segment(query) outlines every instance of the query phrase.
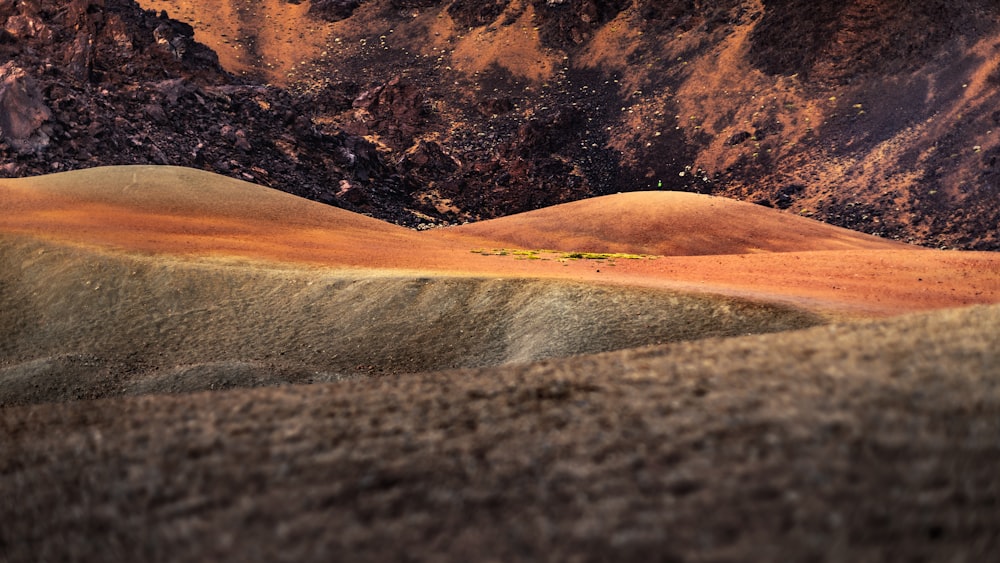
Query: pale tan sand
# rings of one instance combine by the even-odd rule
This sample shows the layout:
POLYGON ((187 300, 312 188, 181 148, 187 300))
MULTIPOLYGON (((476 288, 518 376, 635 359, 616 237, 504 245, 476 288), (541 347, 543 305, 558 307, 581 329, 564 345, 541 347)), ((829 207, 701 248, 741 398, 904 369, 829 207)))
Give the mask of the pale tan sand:
POLYGON ((154 392, 180 392, 220 388, 328 381, 376 375, 505 364, 690 339, 790 330, 824 322, 818 315, 784 306, 717 296, 554 279, 421 275, 391 270, 353 270, 295 267, 248 261, 190 261, 167 255, 133 257, 22 238, 0 237, 0 406, 154 392))

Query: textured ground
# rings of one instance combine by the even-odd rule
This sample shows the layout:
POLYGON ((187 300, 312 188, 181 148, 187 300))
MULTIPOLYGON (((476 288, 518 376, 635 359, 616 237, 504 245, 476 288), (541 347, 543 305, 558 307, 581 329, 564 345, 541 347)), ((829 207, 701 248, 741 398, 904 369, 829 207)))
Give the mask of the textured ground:
POLYGON ((0 406, 125 395, 334 380, 380 374, 495 365, 703 337, 779 331, 820 324, 821 316, 782 305, 696 294, 565 280, 294 268, 255 263, 232 264, 114 256, 68 247, 0 238, 1 286, 0 406))
POLYGON ((1000 459, 1000 359, 997 355, 1000 309, 983 307, 853 326, 826 326, 799 332, 680 344, 495 369, 393 377, 319 385, 10 407, 0 411, 0 550, 8 561, 65 560, 394 560, 931 561, 986 561, 1000 549, 1000 480, 995 469, 1000 459))
POLYGON ((802 216, 931 247, 998 249, 998 11, 992 0, 702 1, 592 0, 142 1, 191 22, 191 27, 126 0, 0 0, 0 176, 16 176, 129 162, 185 165, 248 180, 408 225, 451 224, 538 209, 494 221, 418 233, 234 180, 176 167, 107 169, 0 184, 0 561, 332 560, 990 561, 1000 550, 1000 340, 1000 261, 995 254, 917 249, 819 224, 802 216), (761 204, 756 206, 663 190, 711 193, 761 204), (587 251, 661 256, 585 259, 587 251), (552 208, 561 202, 639 190, 552 208))
POLYGON ((6 213, 0 219, 0 516, 0 560, 350 560, 984 561, 1000 548, 1000 441, 1000 272, 997 255, 920 249, 852 233, 764 208, 687 194, 629 194, 449 230, 411 231, 242 182, 181 168, 108 168, 0 183, 6 213), (569 258, 575 252, 652 251, 691 255, 590 260, 569 258), (527 235, 538 236, 548 253, 515 253, 527 235))

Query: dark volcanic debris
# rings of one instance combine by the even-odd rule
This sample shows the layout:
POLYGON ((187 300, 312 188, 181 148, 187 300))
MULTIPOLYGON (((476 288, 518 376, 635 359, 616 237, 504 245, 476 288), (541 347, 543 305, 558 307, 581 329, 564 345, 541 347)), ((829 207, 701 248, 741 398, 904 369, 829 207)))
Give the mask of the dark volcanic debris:
MULTIPOLYGON (((5 59, 0 98, 8 122, 0 123, 0 175, 21 176, 107 164, 166 163, 216 171, 412 227, 490 218, 603 194, 654 189, 693 191, 752 201, 866 232, 936 247, 997 250, 996 155, 999 145, 996 37, 1000 31, 1000 11, 987 0, 940 1, 857 0, 830 6, 795 0, 748 1, 502 0, 312 0, 309 10, 331 35, 317 60, 295 60, 295 73, 268 77, 272 84, 227 74, 191 26, 127 0, 23 1, 0 1, 0 58, 5 59)), ((274 56, 264 41, 254 41, 254 60, 274 56)), ((246 37, 265 37, 248 27, 246 37)))
POLYGON ((25 176, 102 165, 149 163, 180 165, 210 170, 405 224, 420 223, 408 210, 403 180, 392 174, 370 142, 339 130, 329 131, 314 124, 307 101, 275 87, 244 83, 222 70, 214 53, 194 40, 191 26, 168 18, 166 14, 141 10, 133 1, 117 0, 64 3, 35 0, 3 8, 5 41, 0 42, 0 53, 9 59, 1 71, 0 104, 3 108, 0 175, 25 176), (337 198, 345 183, 360 188, 364 197, 337 198))

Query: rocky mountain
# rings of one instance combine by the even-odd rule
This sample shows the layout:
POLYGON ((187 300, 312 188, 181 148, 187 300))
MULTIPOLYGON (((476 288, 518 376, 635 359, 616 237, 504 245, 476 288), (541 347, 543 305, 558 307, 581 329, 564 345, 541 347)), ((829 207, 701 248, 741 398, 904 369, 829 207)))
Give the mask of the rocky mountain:
POLYGON ((1000 95, 1000 7, 988 0, 855 0, 829 5, 797 0, 487 0, 222 1, 206 5, 180 0, 80 0, 67 5, 44 0, 0 1, 0 21, 6 21, 0 51, 6 60, 0 102, 16 124, 4 123, 3 174, 14 176, 104 164, 159 162, 215 170, 410 226, 478 220, 619 191, 670 189, 714 194, 760 203, 870 233, 930 246, 1000 250, 1000 188, 1000 95), (192 39, 208 42, 218 57, 192 39))
POLYGON ((219 65, 216 53, 194 41, 192 27, 124 0, 81 0, 69 3, 41 0, 0 2, 0 60, 6 60, 0 68, 0 174, 7 177, 26 176, 102 165, 137 163, 174 164, 205 169, 276 187, 296 194, 415 226, 417 220, 402 207, 407 198, 405 181, 386 166, 373 144, 360 137, 317 127, 310 119, 305 100, 283 90, 234 78, 219 65))

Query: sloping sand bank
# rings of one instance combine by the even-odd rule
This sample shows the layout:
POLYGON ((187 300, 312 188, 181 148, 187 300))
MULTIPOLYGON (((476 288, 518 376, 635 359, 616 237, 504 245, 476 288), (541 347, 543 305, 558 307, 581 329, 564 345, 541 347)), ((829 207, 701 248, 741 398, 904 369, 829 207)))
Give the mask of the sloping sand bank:
POLYGON ((550 248, 568 251, 586 249, 592 252, 645 254, 671 256, 685 256, 842 250, 914 250, 911 246, 836 227, 798 216, 735 200, 683 192, 632 192, 588 199, 503 218, 464 225, 447 231, 501 242, 520 248, 550 248))
POLYGON ((89 398, 149 392, 173 392, 282 383, 329 381, 359 376, 495 365, 697 338, 788 330, 822 323, 820 316, 786 306, 708 295, 550 279, 425 275, 389 270, 356 270, 280 267, 272 263, 180 260, 169 256, 151 257, 129 256, 37 241, 0 237, 0 317, 0 405, 89 398))

